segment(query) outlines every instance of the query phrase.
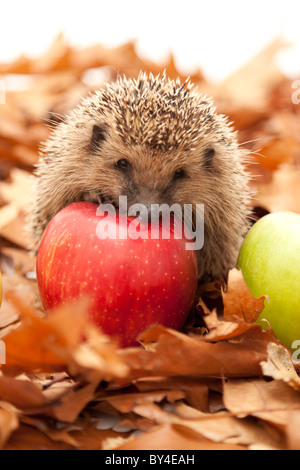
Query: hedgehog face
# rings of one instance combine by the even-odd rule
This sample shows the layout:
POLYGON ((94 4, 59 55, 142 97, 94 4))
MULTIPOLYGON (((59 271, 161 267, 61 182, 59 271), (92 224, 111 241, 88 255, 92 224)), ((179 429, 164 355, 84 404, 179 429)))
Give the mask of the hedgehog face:
POLYGON ((189 178, 187 170, 187 165, 184 165, 180 159, 176 164, 172 156, 169 162, 165 155, 161 154, 153 155, 147 147, 131 147, 130 151, 121 143, 117 150, 107 144, 103 145, 102 152, 99 148, 93 155, 88 156, 89 163, 92 159, 92 163, 89 166, 89 186, 86 191, 89 200, 94 198, 95 202, 100 201, 110 202, 118 207, 119 196, 127 196, 128 205, 132 205, 137 203, 144 204, 147 208, 152 204, 171 204, 178 201, 177 191, 183 190, 184 184, 189 178), (93 169, 92 173, 90 170, 91 166, 93 169))
POLYGON ((148 143, 135 143, 128 145, 117 132, 112 119, 108 118, 101 123, 94 124, 88 133, 89 139, 86 145, 87 155, 83 162, 84 166, 80 172, 83 184, 89 183, 85 188, 84 199, 98 203, 111 203, 118 209, 120 196, 126 196, 128 207, 137 204, 142 204, 150 211, 152 204, 159 205, 166 204, 170 207, 176 204, 182 206, 187 203, 195 208, 196 204, 205 204, 209 201, 209 206, 222 203, 221 197, 217 201, 216 178, 221 175, 218 169, 221 152, 224 159, 224 148, 207 136, 198 139, 193 148, 182 149, 179 145, 171 148, 158 148, 148 143), (210 200, 207 202, 207 194, 210 200))

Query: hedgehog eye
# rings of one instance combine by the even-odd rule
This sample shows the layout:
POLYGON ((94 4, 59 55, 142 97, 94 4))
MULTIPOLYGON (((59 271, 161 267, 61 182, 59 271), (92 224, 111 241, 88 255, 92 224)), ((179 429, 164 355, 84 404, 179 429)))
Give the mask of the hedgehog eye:
POLYGON ((118 168, 123 169, 121 170, 125 170, 128 169, 130 166, 130 164, 128 160, 124 159, 119 159, 121 160, 118 160, 117 164, 118 168))
POLYGON ((173 177, 175 179, 181 179, 185 177, 186 175, 184 170, 183 169, 179 169, 175 171, 173 177))

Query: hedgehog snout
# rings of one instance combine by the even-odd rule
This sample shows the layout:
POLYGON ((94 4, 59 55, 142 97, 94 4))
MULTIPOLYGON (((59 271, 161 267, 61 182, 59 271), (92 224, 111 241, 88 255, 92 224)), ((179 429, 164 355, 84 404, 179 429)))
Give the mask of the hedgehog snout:
POLYGON ((133 188, 130 188, 128 195, 128 205, 139 204, 145 207, 149 213, 151 210, 151 206, 155 204, 159 204, 168 203, 168 202, 164 196, 164 191, 162 190, 154 184, 153 186, 149 184, 150 185, 143 184, 139 185, 135 184, 133 188))

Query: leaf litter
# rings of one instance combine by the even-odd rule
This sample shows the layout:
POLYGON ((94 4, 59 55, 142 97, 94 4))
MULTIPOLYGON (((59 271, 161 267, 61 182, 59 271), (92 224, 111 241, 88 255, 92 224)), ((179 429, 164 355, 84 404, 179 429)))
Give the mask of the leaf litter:
MULTIPOLYGON (((116 79, 118 72, 135 78, 141 69, 156 74, 165 70, 171 78, 187 78, 178 71, 173 56, 162 66, 138 57, 134 41, 112 49, 97 45, 83 49, 75 48, 60 34, 48 52, 39 58, 21 57, 12 63, 0 64, 0 78, 7 83, 23 83, 23 89, 8 89, 5 106, 0 106, 0 265, 2 273, 4 297, 0 312, 0 337, 6 344, 6 364, 0 367, 0 449, 118 449, 122 450, 151 449, 223 450, 270 449, 299 449, 300 393, 299 363, 292 360, 291 354, 275 337, 270 327, 265 332, 255 321, 263 310, 265 298, 254 299, 237 269, 231 270, 226 284, 220 281, 200 286, 195 309, 182 331, 178 332, 158 325, 153 325, 139 336, 140 346, 124 349, 93 326, 86 317, 86 301, 76 305, 64 305, 47 318, 41 308, 35 277, 35 260, 28 255, 30 236, 24 233, 27 207, 30 203, 33 166, 37 162, 39 146, 49 135, 49 128, 60 122, 65 114, 93 89, 116 79)), ((203 91, 213 96, 219 111, 227 114, 239 131, 240 145, 246 150, 245 166, 251 177, 253 217, 277 210, 290 210, 300 213, 300 176, 299 107, 291 103, 291 81, 277 69, 274 60, 276 53, 287 45, 275 41, 242 69, 220 84, 210 84, 199 69, 191 75, 191 80, 203 91)))

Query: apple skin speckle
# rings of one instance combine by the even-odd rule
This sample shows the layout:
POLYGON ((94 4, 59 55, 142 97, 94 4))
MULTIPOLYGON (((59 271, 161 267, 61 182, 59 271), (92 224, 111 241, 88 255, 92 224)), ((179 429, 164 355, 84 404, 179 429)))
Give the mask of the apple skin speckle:
MULTIPOLYGON (((185 249, 186 240, 178 238, 152 240, 149 234, 148 239, 134 240, 129 237, 125 240, 111 239, 100 240, 96 235, 96 228, 102 216, 96 215, 97 205, 86 202, 78 202, 66 207, 54 217, 47 227, 41 242, 37 258, 37 279, 42 302, 46 312, 66 302, 75 300, 81 297, 89 297, 91 301, 89 315, 96 325, 109 335, 118 337, 123 347, 137 345, 136 339, 138 335, 153 323, 158 323, 174 329, 180 329, 185 321, 194 299, 198 279, 196 253, 185 249)), ((116 223, 124 222, 123 218, 117 217, 116 223)), ((144 225, 143 230, 150 231, 150 227, 144 225)), ((132 220, 127 218, 127 227, 132 220)))

